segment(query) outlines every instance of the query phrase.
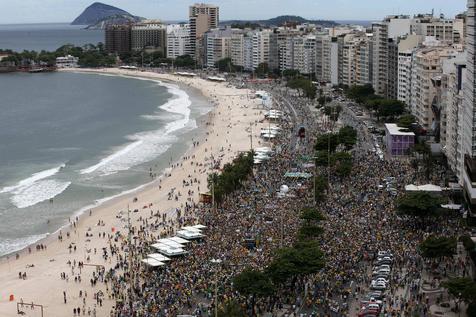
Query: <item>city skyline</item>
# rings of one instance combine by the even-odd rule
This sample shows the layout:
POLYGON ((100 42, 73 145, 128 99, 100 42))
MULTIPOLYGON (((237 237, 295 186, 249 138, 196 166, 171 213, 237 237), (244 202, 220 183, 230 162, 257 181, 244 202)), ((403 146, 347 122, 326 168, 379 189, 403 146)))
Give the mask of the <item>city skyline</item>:
MULTIPOLYGON (((258 5, 255 0, 242 0, 240 6, 236 6, 236 2, 229 0, 201 1, 185 0, 166 0, 162 1, 140 0, 132 2, 125 0, 109 0, 103 2, 128 11, 132 14, 149 18, 155 18, 167 21, 188 21, 188 7, 196 2, 202 2, 215 4, 221 7, 220 20, 226 20, 239 19, 243 20, 266 19, 281 15, 298 15, 310 19, 341 20, 380 20, 384 16, 394 14, 405 14, 428 13, 434 10, 435 15, 442 13, 449 17, 466 10, 466 0, 449 1, 445 0, 434 0, 430 2, 426 0, 395 0, 389 5, 386 1, 376 0, 364 0, 357 2, 350 0, 334 0, 331 7, 325 0, 294 0, 291 7, 288 0, 260 0, 258 5), (256 9, 250 10, 251 5, 256 9), (371 12, 367 8, 372 8, 371 12)), ((40 6, 38 1, 32 0, 26 0, 19 3, 4 0, 0 0, 2 8, 0 15, 0 24, 31 23, 49 23, 70 22, 75 18, 88 6, 94 2, 90 0, 42 0, 40 6)))

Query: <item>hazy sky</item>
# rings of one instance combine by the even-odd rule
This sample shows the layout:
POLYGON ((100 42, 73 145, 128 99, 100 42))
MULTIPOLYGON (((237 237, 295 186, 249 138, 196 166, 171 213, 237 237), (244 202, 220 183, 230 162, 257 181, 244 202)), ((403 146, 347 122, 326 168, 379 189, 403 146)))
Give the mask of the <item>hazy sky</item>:
MULTIPOLYGON (((378 20, 388 14, 409 14, 430 12, 433 7, 438 15, 441 12, 448 16, 452 16, 465 10, 467 0, 216 0, 212 1, 202 0, 220 6, 220 20, 239 19, 264 19, 286 14, 302 16, 306 18, 312 18, 342 20, 378 20)), ((70 22, 84 10, 94 0, 0 0, 0 24, 19 23, 54 22, 70 22)), ((104 0, 104 3, 116 6, 133 14, 149 18, 156 18, 164 20, 187 20, 188 6, 197 1, 187 0, 104 0)))

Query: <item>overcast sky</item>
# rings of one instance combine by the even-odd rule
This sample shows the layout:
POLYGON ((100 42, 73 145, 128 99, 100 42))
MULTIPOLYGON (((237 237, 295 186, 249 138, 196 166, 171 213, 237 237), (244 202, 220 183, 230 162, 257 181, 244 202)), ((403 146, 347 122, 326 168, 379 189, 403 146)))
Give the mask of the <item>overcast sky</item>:
MULTIPOLYGON (((409 14, 430 12, 433 7, 436 14, 443 13, 448 16, 452 16, 465 10, 467 0, 216 0, 212 1, 202 0, 220 6, 220 20, 239 19, 265 19, 281 15, 299 15, 309 19, 352 20, 379 20, 386 15, 393 14, 409 14)), ((21 23, 64 22, 70 22, 94 1, 88 0, 0 0, 0 24, 21 23)), ((116 6, 133 14, 149 18, 155 18, 165 20, 187 20, 188 6, 197 1, 185 0, 105 0, 104 3, 116 6)))

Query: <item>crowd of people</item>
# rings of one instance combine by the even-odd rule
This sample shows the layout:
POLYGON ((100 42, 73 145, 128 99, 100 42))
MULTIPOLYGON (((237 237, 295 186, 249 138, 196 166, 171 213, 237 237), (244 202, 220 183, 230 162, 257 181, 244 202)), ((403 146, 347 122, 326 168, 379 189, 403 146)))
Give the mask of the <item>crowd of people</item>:
MULTIPOLYGON (((314 205, 312 180, 288 180, 284 176, 287 171, 306 171, 314 174, 314 168, 303 165, 302 156, 314 156, 315 136, 344 125, 353 126, 358 132, 357 143, 352 150, 353 166, 351 176, 343 178, 331 174, 327 196, 315 206, 327 218, 322 222, 323 232, 318 241, 325 255, 325 266, 319 273, 298 280, 295 289, 280 289, 271 297, 256 301, 254 311, 273 316, 354 316, 358 314, 361 300, 369 290, 373 262, 379 250, 389 250, 394 256, 392 279, 382 311, 389 316, 401 316, 414 311, 426 314, 433 299, 421 294, 421 286, 425 280, 434 282, 431 274, 423 273, 428 265, 417 251, 418 244, 431 233, 449 236, 460 235, 463 230, 456 215, 443 222, 431 223, 420 222, 396 212, 396 197, 380 186, 386 178, 393 178, 400 196, 405 185, 411 183, 423 183, 408 161, 389 158, 382 159, 371 150, 374 140, 365 125, 349 111, 344 111, 334 125, 322 125, 324 114, 315 111, 308 100, 280 85, 261 85, 253 84, 252 88, 266 90, 274 96, 275 106, 286 113, 286 119, 279 123, 283 132, 274 141, 275 154, 271 160, 256 167, 241 189, 228 196, 217 207, 193 201, 196 190, 207 191, 207 185, 190 176, 182 181, 182 186, 167 193, 167 199, 177 201, 184 195, 187 201, 171 211, 159 210, 159 206, 146 205, 136 221, 129 223, 127 211, 118 215, 129 232, 99 233, 99 238, 107 240, 107 247, 98 250, 107 266, 98 266, 89 281, 93 287, 98 283, 105 287, 105 292, 97 291, 93 295, 94 306, 86 306, 87 292, 79 294, 85 304, 73 311, 74 316, 87 315, 94 316, 105 298, 116 302, 109 315, 114 317, 147 316, 176 316, 180 314, 190 314, 196 316, 212 316, 216 307, 240 296, 231 284, 234 277, 246 268, 263 269, 270 263, 279 248, 293 245, 301 222, 299 214, 303 208, 314 205), (187 244, 185 256, 173 257, 165 266, 151 270, 140 261, 153 251, 150 246, 161 238, 172 236, 183 226, 198 223, 205 225, 205 238, 187 244), (297 137, 297 127, 306 127, 305 139, 297 137), (283 195, 277 195, 282 185, 287 185, 290 191, 283 195)), ((193 156, 185 156, 178 166, 191 165, 201 173, 212 173, 221 167, 221 158, 211 156, 204 162, 197 162, 193 156)), ((81 270, 84 263, 70 262, 71 273, 61 272, 61 279, 67 280, 74 277, 76 283, 81 283, 81 270)), ((445 270, 467 274, 465 260, 458 265, 443 261, 441 265, 445 270)), ((328 170, 319 168, 315 171, 327 176, 328 170)), ((74 254, 77 246, 69 245, 69 252, 74 254)))

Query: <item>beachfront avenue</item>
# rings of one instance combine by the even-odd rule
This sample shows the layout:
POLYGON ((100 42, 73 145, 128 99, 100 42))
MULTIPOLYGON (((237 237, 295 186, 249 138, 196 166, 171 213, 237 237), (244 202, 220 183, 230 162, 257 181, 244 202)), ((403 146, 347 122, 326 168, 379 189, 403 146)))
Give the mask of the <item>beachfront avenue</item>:
MULTIPOLYGON (((191 150, 179 161, 171 164, 165 175, 144 191, 127 196, 71 222, 46 249, 23 253, 1 266, 0 282, 18 279, 18 272, 28 272, 22 282, 28 288, 40 281, 40 272, 48 271, 55 286, 43 295, 6 284, 6 294, 15 294, 15 301, 21 301, 20 310, 30 313, 30 301, 47 306, 62 316, 233 316, 377 316, 382 313, 388 316, 428 315, 431 309, 440 309, 437 303, 455 303, 440 282, 452 277, 470 277, 470 260, 464 249, 450 241, 426 241, 430 235, 449 238, 462 236, 466 233, 456 212, 422 218, 399 210, 399 202, 406 197, 404 185, 439 181, 439 169, 435 167, 427 181, 425 173, 418 173, 409 161, 378 156, 375 152, 376 139, 358 113, 364 110, 337 92, 330 93, 333 108, 341 107, 337 120, 316 109, 315 103, 279 81, 245 84, 239 79, 230 79, 225 83, 207 81, 208 74, 203 73, 192 78, 161 73, 152 69, 145 71, 111 69, 103 72, 172 80, 198 88, 216 107, 206 118, 207 133, 202 139, 194 139, 191 150), (255 91, 266 91, 273 101, 273 109, 284 113, 280 119, 270 119, 270 112, 255 95, 255 91), (260 157, 259 163, 250 168, 250 149, 272 148, 273 155, 260 157), (424 240, 429 251, 437 243, 447 246, 448 252, 432 258, 419 247, 424 240), (328 157, 318 158, 324 151, 328 157)), ((0 303, 0 312, 6 316, 17 315, 13 303, 0 303)))

